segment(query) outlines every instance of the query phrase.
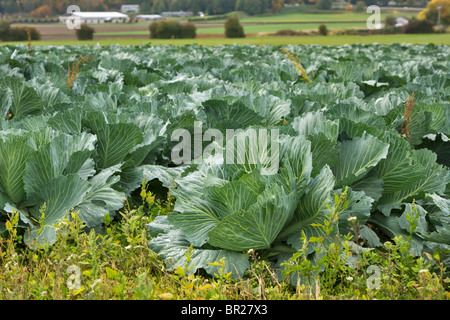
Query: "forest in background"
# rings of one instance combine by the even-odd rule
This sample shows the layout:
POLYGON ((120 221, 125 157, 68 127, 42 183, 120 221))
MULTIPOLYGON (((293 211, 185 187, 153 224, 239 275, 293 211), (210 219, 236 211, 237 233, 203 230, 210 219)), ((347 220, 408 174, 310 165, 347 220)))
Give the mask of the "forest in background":
MULTIPOLYGON (((119 11, 122 4, 140 4, 140 13, 160 13, 164 11, 191 11, 195 14, 202 12, 210 15, 225 14, 234 11, 243 11, 251 15, 269 12, 277 12, 286 4, 294 5, 297 4, 314 4, 317 0, 79 0, 75 1, 71 0, 0 0, 0 11, 2 18, 6 15, 10 14, 44 18, 66 13, 67 8, 71 5, 78 5, 82 11, 119 11)), ((415 5, 425 5, 426 0, 398 0, 395 2, 399 5, 417 6, 415 5)), ((377 4, 383 6, 388 5, 388 0, 365 0, 366 5, 377 4)), ((355 4, 357 0, 351 0, 350 3, 355 4)))

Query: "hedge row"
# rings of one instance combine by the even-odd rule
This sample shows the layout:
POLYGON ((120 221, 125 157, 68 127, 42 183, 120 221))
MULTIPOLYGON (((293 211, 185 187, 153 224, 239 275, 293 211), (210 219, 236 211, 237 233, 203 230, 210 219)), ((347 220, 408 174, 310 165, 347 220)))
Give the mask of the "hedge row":
POLYGON ((27 28, 30 33, 31 40, 40 40, 41 36, 39 32, 36 28, 32 27, 11 27, 11 22, 7 21, 0 21, 0 41, 27 41, 28 37, 27 28))
POLYGON ((196 27, 194 23, 188 22, 183 24, 177 21, 169 20, 160 20, 162 21, 152 22, 149 26, 150 34, 150 38, 165 39, 169 39, 173 38, 177 39, 190 38, 196 38, 196 27))

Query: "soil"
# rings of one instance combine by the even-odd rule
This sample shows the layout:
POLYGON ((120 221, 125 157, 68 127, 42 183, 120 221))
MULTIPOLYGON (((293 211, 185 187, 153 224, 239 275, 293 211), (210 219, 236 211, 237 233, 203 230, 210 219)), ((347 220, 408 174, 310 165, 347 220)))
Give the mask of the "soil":
MULTIPOLYGON (((111 24, 100 24, 96 25, 90 25, 95 29, 94 39, 96 40, 116 38, 138 38, 149 39, 149 31, 147 25, 139 24, 123 24, 119 25, 111 24), (119 35, 100 35, 97 33, 120 32, 133 32, 135 31, 148 31, 148 34, 119 35)), ((41 33, 41 40, 77 40, 75 33, 75 30, 67 28, 66 24, 60 23, 59 24, 37 25, 32 25, 41 33)), ((198 34, 196 38, 224 38, 225 34, 198 34)), ((257 34, 248 34, 245 36, 254 36, 257 34)))

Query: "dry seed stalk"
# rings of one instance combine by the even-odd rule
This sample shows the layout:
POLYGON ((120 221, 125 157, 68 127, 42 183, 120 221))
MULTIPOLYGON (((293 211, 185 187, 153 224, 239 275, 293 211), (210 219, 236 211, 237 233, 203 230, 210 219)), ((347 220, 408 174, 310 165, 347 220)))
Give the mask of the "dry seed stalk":
POLYGON ((404 114, 404 118, 405 120, 402 126, 401 131, 402 136, 403 134, 407 137, 408 141, 410 141, 410 137, 409 124, 411 119, 411 115, 412 111, 416 104, 414 102, 414 92, 412 92, 412 95, 408 98, 406 102, 406 106, 404 114))
POLYGON ((72 68, 69 63, 68 66, 68 72, 67 87, 70 89, 72 89, 74 83, 77 77, 78 71, 79 73, 79 68, 82 63, 86 62, 93 57, 92 55, 88 55, 88 56, 81 57, 80 59, 72 64, 72 68))
POLYGON ((31 54, 31 47, 32 49, 31 40, 32 40, 31 37, 31 32, 29 28, 24 29, 26 30, 28 41, 28 53, 31 54))
POLYGON ((305 69, 303 67, 300 63, 299 59, 295 57, 294 56, 294 55, 284 48, 281 48, 281 51, 287 55, 288 57, 294 64, 298 74, 301 74, 302 77, 299 79, 304 80, 305 80, 309 83, 313 82, 312 81, 308 76, 305 69))

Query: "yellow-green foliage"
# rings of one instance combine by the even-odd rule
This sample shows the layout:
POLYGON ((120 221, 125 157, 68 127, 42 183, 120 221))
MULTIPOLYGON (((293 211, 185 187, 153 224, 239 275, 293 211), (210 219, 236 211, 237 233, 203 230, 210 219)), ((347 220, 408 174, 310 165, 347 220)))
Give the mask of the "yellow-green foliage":
POLYGON ((438 6, 441 6, 440 17, 441 23, 446 24, 446 25, 450 24, 450 0, 433 0, 428 3, 426 8, 419 13, 418 18, 421 19, 427 19, 437 23, 438 17, 438 6))

